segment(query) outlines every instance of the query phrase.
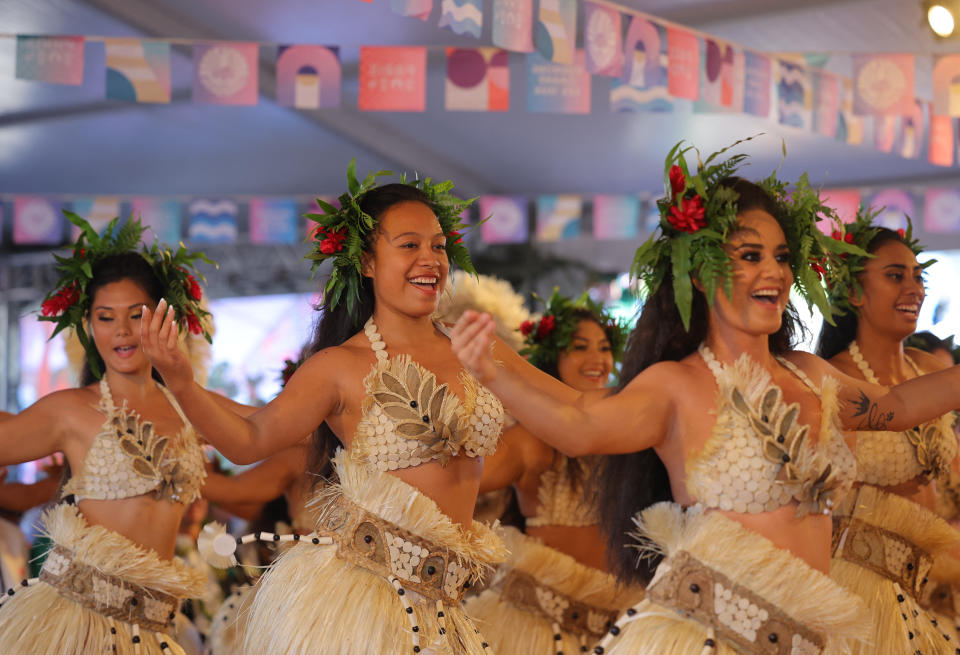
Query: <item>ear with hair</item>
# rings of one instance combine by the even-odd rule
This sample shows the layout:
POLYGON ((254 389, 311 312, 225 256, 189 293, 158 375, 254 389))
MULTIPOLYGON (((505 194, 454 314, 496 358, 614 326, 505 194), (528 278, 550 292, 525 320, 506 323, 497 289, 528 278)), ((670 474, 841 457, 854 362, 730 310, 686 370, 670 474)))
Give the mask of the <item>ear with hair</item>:
POLYGON ((366 251, 361 254, 361 274, 363 277, 372 278, 373 276, 375 265, 373 254, 368 251, 366 251))

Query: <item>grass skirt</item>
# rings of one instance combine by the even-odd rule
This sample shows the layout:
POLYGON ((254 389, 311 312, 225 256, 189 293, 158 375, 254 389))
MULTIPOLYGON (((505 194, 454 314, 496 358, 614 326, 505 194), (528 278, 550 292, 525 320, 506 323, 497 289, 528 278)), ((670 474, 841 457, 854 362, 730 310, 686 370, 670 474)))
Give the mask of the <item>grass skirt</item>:
MULTIPOLYGON (((442 603, 408 590, 401 597, 388 579, 337 554, 339 547, 298 543, 281 555, 259 582, 247 619, 243 652, 249 655, 372 655, 409 654, 414 652, 413 624, 417 624, 421 654, 477 655, 485 652, 484 640, 458 604, 442 603)), ((481 574, 506 557, 502 541, 488 528, 475 522, 469 530, 462 529, 441 512, 435 502, 396 477, 370 469, 341 451, 334 460, 340 483, 319 491, 311 502, 320 507, 320 533, 325 513, 335 508, 339 497, 411 534, 455 552, 469 562, 475 575, 481 574)))
POLYGON ((674 503, 659 503, 642 512, 636 519, 642 547, 663 553, 665 557, 647 590, 648 598, 627 612, 601 644, 604 653, 619 655, 723 655, 772 653, 796 655, 845 653, 850 641, 865 638, 869 633, 869 616, 859 599, 841 588, 829 578, 766 539, 718 513, 686 510, 674 503), (681 599, 694 603, 701 599, 681 596, 689 590, 716 597, 716 605, 704 603, 702 607, 719 607, 732 588, 734 600, 746 602, 743 616, 732 613, 713 626, 689 614, 650 599, 657 596, 658 582, 667 582, 673 574, 683 572, 682 561, 692 557, 710 572, 716 583, 703 591, 687 577, 679 588, 681 599), (723 637, 726 625, 759 616, 751 635, 755 641, 749 648, 723 637), (773 641, 768 633, 786 634, 785 629, 791 626, 824 643, 821 651, 802 639, 773 641))
MULTIPOLYGON (((100 613, 68 598, 47 582, 39 581, 26 588, 22 587, 0 607, 0 641, 4 655, 80 655, 110 653, 121 655, 183 655, 183 650, 168 635, 173 631, 155 632, 100 613), (140 644, 133 643, 138 631, 140 644), (163 641, 169 648, 161 651, 163 641)), ((147 549, 104 527, 89 525, 75 506, 60 504, 44 512, 43 527, 55 547, 64 548, 73 553, 73 563, 85 565, 115 579, 122 579, 124 588, 141 592, 141 597, 157 592, 181 599, 201 595, 205 587, 205 576, 176 560, 162 560, 154 551, 147 549)), ((86 591, 83 597, 100 600, 105 596, 100 588, 94 587, 93 591, 86 591)), ((46 571, 53 560, 50 556, 44 566, 46 571)), ((73 588, 81 593, 82 583, 73 588)))
POLYGON ((245 624, 249 609, 254 594, 252 585, 240 585, 221 604, 211 621, 211 625, 207 638, 206 655, 235 655, 240 651, 240 647, 246 628, 245 624))
POLYGON ((845 588, 863 598, 874 617, 874 632, 870 644, 857 647, 853 652, 874 655, 910 653, 954 653, 957 646, 953 638, 946 640, 943 631, 919 604, 926 586, 924 582, 930 572, 931 559, 960 540, 960 535, 944 521, 918 504, 865 484, 850 494, 835 511, 834 557, 831 566, 831 577, 845 588), (901 578, 893 580, 857 560, 856 553, 882 558, 891 566, 901 571, 901 578), (854 539, 844 526, 852 519, 896 535, 899 539, 877 533, 854 539), (925 552, 920 558, 912 557, 911 552, 925 552), (919 550, 910 551, 907 541, 919 550))
POLYGON ((513 528, 505 528, 502 533, 511 557, 499 568, 493 585, 479 596, 467 600, 466 609, 498 655, 553 655, 559 651, 571 654, 581 652, 581 648, 593 645, 609 628, 608 622, 643 598, 643 589, 636 587, 618 587, 616 579, 607 573, 581 564, 568 555, 545 545, 541 541, 524 535, 513 528), (509 582, 511 572, 520 572, 541 586, 530 600, 537 602, 537 607, 514 601, 509 582), (568 600, 597 608, 596 612, 584 612, 584 608, 574 606, 568 600), (579 629, 585 624, 573 625, 585 619, 588 630, 579 629))
POLYGON ((929 575, 929 582, 920 599, 920 603, 937 623, 938 628, 945 634, 950 636, 954 647, 960 647, 960 598, 960 560, 948 554, 935 555, 933 567, 929 575))

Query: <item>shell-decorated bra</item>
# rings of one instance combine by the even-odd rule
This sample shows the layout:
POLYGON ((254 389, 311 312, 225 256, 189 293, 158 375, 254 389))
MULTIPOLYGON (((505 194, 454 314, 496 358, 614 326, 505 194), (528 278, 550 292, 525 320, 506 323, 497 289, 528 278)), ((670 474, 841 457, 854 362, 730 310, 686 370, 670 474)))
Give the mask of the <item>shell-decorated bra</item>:
MULTIPOLYGON (((453 457, 461 454, 471 457, 491 455, 497 448, 502 428, 504 413, 500 401, 464 370, 459 377, 466 393, 462 401, 447 384, 438 384, 435 375, 416 362, 407 354, 389 357, 384 343, 371 317, 364 326, 364 331, 378 360, 364 381, 366 396, 352 445, 351 454, 383 472, 416 466, 437 459, 443 466, 453 457)), ((437 328, 446 335, 446 329, 438 324, 437 328)))
POLYGON ((828 513, 855 480, 855 460, 845 441, 837 419, 837 381, 827 377, 819 390, 804 372, 786 359, 778 358, 779 362, 794 374, 821 399, 821 425, 817 444, 809 436, 809 426, 798 423, 800 408, 798 403, 788 403, 768 372, 744 354, 732 365, 722 365, 705 345, 701 345, 700 353, 716 379, 718 387, 717 416, 712 433, 703 450, 688 458, 686 466, 688 492, 703 506, 741 513, 763 513, 796 503, 798 517, 813 513, 828 513))
POLYGON ((206 477, 203 452, 196 434, 170 392, 163 385, 158 385, 185 425, 174 438, 155 433, 153 423, 144 420, 135 412, 127 409, 126 402, 119 409, 114 402, 105 378, 100 381, 100 399, 98 408, 107 418, 86 455, 80 473, 72 476, 63 487, 63 496, 73 494, 77 501, 88 499, 110 500, 128 498, 153 493, 156 498, 187 505, 200 497, 200 490, 206 477))
MULTIPOLYGON (((902 432, 858 432, 855 450, 858 481, 877 486, 895 486, 917 478, 927 480, 946 477, 950 471, 950 466, 958 451, 957 437, 953 430, 954 417, 951 412, 939 418, 902 432)), ((879 381, 860 351, 854 340, 848 348, 852 359, 867 381, 879 385, 879 381)), ((924 374, 909 355, 905 355, 906 360, 917 376, 924 374)))
POLYGON ((587 496, 585 485, 588 480, 599 474, 600 459, 592 456, 581 457, 572 459, 557 453, 550 468, 540 476, 538 488, 538 507, 536 515, 527 518, 526 525, 534 527, 552 525, 580 527, 599 524, 599 517, 596 508, 587 496), (571 464, 578 468, 576 480, 570 473, 571 464))

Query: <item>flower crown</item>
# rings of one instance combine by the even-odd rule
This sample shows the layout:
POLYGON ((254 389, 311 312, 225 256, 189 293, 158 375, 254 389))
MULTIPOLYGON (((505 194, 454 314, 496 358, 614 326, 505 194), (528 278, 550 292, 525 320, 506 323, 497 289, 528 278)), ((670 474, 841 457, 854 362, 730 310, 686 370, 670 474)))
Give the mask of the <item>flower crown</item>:
MULTIPOLYGON (((593 301, 586 292, 574 301, 564 296, 555 288, 545 306, 544 313, 538 321, 528 320, 523 322, 518 329, 523 336, 524 347, 518 352, 527 358, 530 363, 543 370, 553 365, 557 360, 560 353, 568 349, 581 319, 575 315, 576 310, 587 310, 604 330, 610 343, 614 361, 619 361, 626 343, 627 329, 608 314, 600 303, 593 301)), ((542 299, 534 295, 537 300, 543 303, 542 299)))
MULTIPOLYGON (((675 299, 684 328, 689 330, 694 277, 701 285, 711 308, 719 287, 730 297, 732 293, 732 262, 725 246, 730 235, 738 229, 738 193, 725 184, 748 157, 744 154, 734 155, 723 161, 717 159, 730 149, 755 137, 740 140, 702 160, 699 151, 681 142, 675 145, 666 157, 664 172, 666 195, 657 202, 661 217, 658 231, 637 249, 630 274, 644 283, 649 294, 653 294, 671 272, 675 299), (691 175, 684 156, 692 150, 697 154, 698 166, 696 175, 691 175)), ((756 183, 775 201, 790 250, 790 263, 796 289, 811 307, 816 304, 828 322, 833 323, 832 311, 823 287, 822 276, 831 274, 823 264, 831 253, 865 254, 859 247, 832 239, 819 230, 816 224, 823 217, 836 221, 835 211, 823 203, 804 173, 790 193, 774 171, 769 177, 756 183)))
MULTIPOLYGON (((838 223, 837 228, 831 232, 831 238, 859 248, 861 253, 841 253, 829 256, 825 263, 831 274, 828 288, 829 300, 835 312, 842 315, 848 312, 858 313, 856 309, 850 301, 851 296, 858 296, 863 292, 859 278, 865 268, 867 260, 874 256, 867 253, 867 247, 880 230, 881 226, 875 225, 874 220, 884 209, 869 209, 861 205, 858 209, 854 221, 850 223, 838 223)), ((913 235, 913 227, 911 219, 907 216, 907 227, 896 230, 905 245, 912 251, 915 256, 919 256, 923 249, 913 235)), ((937 261, 932 259, 920 264, 924 269, 937 261)))
MULTIPOLYGON (((338 197, 339 208, 318 198, 316 202, 324 213, 309 213, 304 216, 317 223, 313 249, 306 257, 312 261, 311 271, 315 271, 320 264, 328 259, 333 259, 333 270, 325 286, 325 295, 329 300, 329 308, 334 308, 345 297, 349 314, 355 315, 362 278, 362 257, 367 238, 376 229, 376 220, 360 208, 363 196, 376 187, 376 178, 393 174, 389 171, 369 172, 361 182, 357 179, 354 158, 347 168, 348 191, 338 197)), ((404 175, 399 182, 416 188, 425 194, 446 238, 446 250, 449 260, 465 271, 476 273, 468 252, 462 241, 461 231, 467 227, 460 216, 474 203, 475 199, 464 200, 449 194, 454 184, 450 181, 435 183, 429 178, 407 181, 404 175)))
POLYGON ((91 299, 87 294, 87 288, 93 277, 93 269, 99 262, 108 257, 134 251, 140 246, 140 253, 151 266, 164 290, 164 298, 175 311, 175 317, 181 330, 200 335, 211 342, 207 318, 210 313, 201 307, 202 291, 197 279, 206 279, 194 268, 198 260, 213 264, 203 253, 189 253, 181 242, 176 252, 160 247, 156 241, 149 247, 141 243, 144 227, 138 219, 131 219, 118 227, 119 218, 112 220, 101 235, 83 218, 72 212, 64 210, 67 219, 80 229, 80 234, 72 249, 72 256, 65 257, 54 254, 60 276, 56 290, 49 293, 42 304, 39 320, 57 323, 51 338, 71 326, 83 347, 92 372, 98 378, 102 378, 99 355, 85 328, 85 319, 89 312, 91 299))

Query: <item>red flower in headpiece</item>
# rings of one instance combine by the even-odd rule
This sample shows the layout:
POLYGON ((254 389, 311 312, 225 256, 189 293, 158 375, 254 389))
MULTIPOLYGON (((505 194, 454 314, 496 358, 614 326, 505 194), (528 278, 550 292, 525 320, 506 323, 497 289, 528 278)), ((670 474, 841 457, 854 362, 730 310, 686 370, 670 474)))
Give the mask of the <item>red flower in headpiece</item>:
POLYGON ((185 285, 188 296, 196 301, 200 301, 202 298, 202 289, 192 274, 188 274, 185 285))
POLYGON ((346 239, 347 231, 345 227, 338 230, 331 230, 322 226, 317 229, 316 234, 318 239, 323 237, 320 243, 320 252, 326 255, 330 255, 343 250, 343 241, 346 239))
POLYGON ((698 194, 690 198, 683 198, 681 201, 681 207, 671 206, 668 218, 669 223, 676 229, 683 232, 693 233, 706 226, 705 211, 702 200, 698 194))
POLYGON ((41 312, 43 316, 57 316, 68 310, 71 307, 79 300, 79 292, 76 287, 76 283, 71 284, 62 288, 53 296, 42 303, 41 308, 41 312))
POLYGON ((848 233, 844 235, 844 241, 849 244, 853 244, 854 242, 854 237, 852 233, 848 233))
POLYGON ((524 320, 521 324, 519 328, 520 332, 525 336, 527 336, 533 332, 535 325, 534 321, 528 320, 524 320))
POLYGON ((686 186, 685 176, 680 166, 674 164, 669 171, 669 178, 672 194, 674 197, 685 190, 686 186))
POLYGON ((831 237, 835 240, 843 240, 843 234, 838 230, 834 230, 831 235, 831 237))
POLYGON ((905 238, 905 231, 903 228, 899 228, 897 229, 897 233, 901 238, 901 239, 905 238))
POLYGON ((812 270, 817 273, 818 279, 822 279, 828 273, 822 263, 822 260, 818 261, 811 262, 810 266, 812 270))
POLYGON ((201 323, 197 316, 192 311, 186 310, 185 317, 189 332, 196 335, 202 334, 203 330, 201 323))
POLYGON ((537 328, 537 339, 541 340, 548 336, 555 329, 555 317, 552 315, 547 315, 542 317, 537 328))
POLYGON ((462 243, 463 238, 460 232, 456 230, 452 230, 447 236, 448 241, 450 241, 452 245, 454 245, 462 243))

